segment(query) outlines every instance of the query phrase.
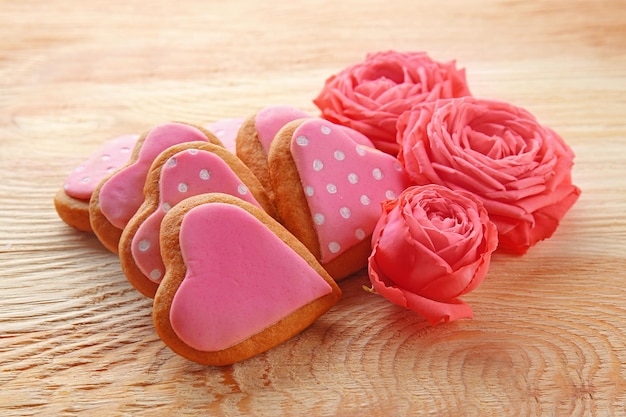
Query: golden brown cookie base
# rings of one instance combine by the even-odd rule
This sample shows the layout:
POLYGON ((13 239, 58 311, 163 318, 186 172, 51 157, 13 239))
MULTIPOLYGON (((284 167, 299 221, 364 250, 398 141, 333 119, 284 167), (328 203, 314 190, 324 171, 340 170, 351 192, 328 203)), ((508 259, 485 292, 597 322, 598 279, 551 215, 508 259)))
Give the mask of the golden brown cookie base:
POLYGON ((61 187, 54 196, 54 205, 58 215, 65 223, 74 228, 86 232, 92 232, 89 217, 89 201, 87 201, 76 199, 67 195, 64 189, 61 187))
POLYGON ((239 158, 250 170, 258 179, 265 189, 268 195, 273 202, 274 196, 268 168, 268 157, 258 137, 255 124, 256 113, 246 119, 242 124, 237 134, 236 143, 236 154, 239 158))
POLYGON ((367 266, 367 261, 372 251, 371 246, 371 236, 370 236, 346 251, 336 258, 329 262, 322 265, 336 281, 340 281, 361 270, 367 266))
POLYGON ((321 256, 319 242, 297 168, 291 155, 290 146, 292 134, 303 121, 298 120, 286 124, 278 133, 271 144, 268 160, 270 178, 275 195, 275 201, 279 216, 285 227, 309 249, 318 260, 321 256))
POLYGON ((109 222, 100 209, 99 198, 100 193, 99 192, 101 187, 110 176, 109 176, 100 183, 92 195, 89 205, 89 218, 91 227, 94 233, 103 246, 114 254, 118 254, 118 246, 122 231, 109 222))

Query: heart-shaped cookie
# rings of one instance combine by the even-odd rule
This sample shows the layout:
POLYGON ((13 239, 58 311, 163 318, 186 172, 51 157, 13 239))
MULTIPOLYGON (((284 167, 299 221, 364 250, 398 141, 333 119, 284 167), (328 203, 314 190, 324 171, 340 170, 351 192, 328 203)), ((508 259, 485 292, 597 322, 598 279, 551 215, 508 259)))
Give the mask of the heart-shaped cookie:
MULTIPOLYGON (((296 108, 286 105, 273 105, 262 109, 245 120, 238 132, 236 140, 236 153, 258 178, 266 189, 271 199, 275 199, 270 178, 268 163, 268 157, 271 145, 277 133, 287 124, 296 120, 312 118, 312 116, 296 108)), ((375 147, 368 138, 355 130, 337 124, 338 129, 342 129, 356 142, 369 147, 375 147)))
POLYGON ((276 212, 259 181, 239 159, 224 148, 205 142, 188 142, 170 147, 159 155, 153 163, 148 174, 144 188, 145 201, 125 227, 120 240, 119 253, 122 268, 129 282, 144 295, 153 297, 165 270, 162 260, 159 239, 161 222, 167 211, 185 199, 195 195, 216 192, 231 194, 263 209, 275 218, 276 212))
POLYGON ((338 302, 341 295, 340 289, 307 249, 282 226, 260 209, 235 197, 214 193, 188 198, 169 211, 164 218, 161 230, 161 242, 171 242, 171 247, 162 254, 167 270, 154 299, 153 317, 157 332, 163 341, 176 353, 195 362, 210 365, 227 365, 246 359, 265 351, 289 339, 306 328, 338 302))
POLYGON ((270 183, 267 162, 267 157, 270 145, 276 134, 285 124, 297 119, 311 117, 306 113, 293 107, 285 105, 272 105, 264 108, 245 119, 238 132, 236 140, 236 154, 250 169, 259 179, 261 183, 266 189, 271 198, 273 198, 273 194, 270 183))
POLYGON ((216 121, 206 125, 205 128, 212 132, 222 143, 225 148, 234 154, 236 151, 236 140, 237 134, 244 120, 243 118, 229 118, 216 121))
POLYGON ((89 201, 96 187, 100 181, 127 163, 131 156, 132 151, 139 137, 135 134, 125 134, 105 142, 88 158, 70 173, 57 193, 54 198, 55 208, 61 219, 69 225, 79 230, 88 232, 92 231, 89 218, 89 201))
POLYGON ((281 129, 272 143, 269 156, 269 170, 277 208, 280 216, 287 229, 303 242, 335 279, 341 279, 365 267, 371 250, 370 240, 374 227, 382 212, 380 203, 399 195, 411 182, 397 159, 376 149, 357 143, 344 127, 319 118, 291 122, 281 129))
POLYGON ((90 223, 94 233, 105 247, 114 253, 118 252, 119 241, 122 231, 144 200, 143 189, 147 173, 154 159, 164 150, 174 145, 185 142, 198 141, 210 142, 222 146, 221 142, 216 138, 214 134, 202 128, 182 123, 167 123, 153 128, 139 138, 133 150, 132 155, 128 163, 100 182, 94 191, 90 199, 89 210, 90 223))

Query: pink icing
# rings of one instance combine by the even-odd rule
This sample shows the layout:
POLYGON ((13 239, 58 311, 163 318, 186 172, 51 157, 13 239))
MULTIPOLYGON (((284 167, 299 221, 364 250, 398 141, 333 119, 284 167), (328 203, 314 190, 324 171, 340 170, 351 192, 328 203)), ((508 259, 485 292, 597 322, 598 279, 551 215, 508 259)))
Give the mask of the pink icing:
POLYGON ((225 148, 234 154, 236 149, 235 145, 237 133, 243 122, 243 118, 228 118, 230 119, 225 119, 214 122, 205 127, 212 132, 221 141, 225 148))
POLYGON ((346 126, 340 125, 333 125, 337 128, 344 131, 350 138, 358 144, 369 147, 373 148, 375 147, 371 140, 363 134, 353 129, 346 126))
POLYGON ((159 183, 159 206, 138 228, 132 240, 131 252, 136 264, 144 275, 156 283, 160 282, 165 270, 160 252, 159 237, 161 221, 168 210, 186 198, 203 193, 219 192, 232 195, 260 207, 253 195, 225 161, 214 153, 195 149, 189 149, 174 155, 162 166, 159 183))
POLYGON ((382 212, 380 203, 388 199, 393 199, 409 186, 409 179, 397 159, 390 155, 369 147, 356 143, 346 132, 344 128, 322 119, 312 119, 305 122, 295 130, 291 144, 291 152, 300 175, 302 184, 309 207, 313 217, 321 248, 322 262, 327 263, 364 239, 370 236, 382 212))
POLYGON ((123 229, 142 203, 144 199, 143 188, 147 173, 153 160, 164 150, 176 144, 193 141, 208 141, 206 135, 198 129, 190 125, 175 123, 168 123, 154 128, 148 133, 141 147, 138 158, 135 162, 114 174, 102 187, 100 191, 100 209, 102 213, 113 226, 123 229))
POLYGON ((103 179, 112 172, 126 164, 130 158, 133 148, 140 135, 132 134, 126 134, 108 141, 103 144, 86 160, 77 167, 67 178, 64 183, 64 189, 67 195, 74 198, 84 200, 89 200, 95 188, 99 183, 103 179))
POLYGON ((255 117, 255 126, 259 140, 266 154, 268 154, 270 145, 278 131, 285 125, 290 122, 298 119, 311 117, 308 114, 290 106, 277 105, 267 107, 259 111, 255 117))
POLYGON ((246 211, 236 206, 222 203, 212 203, 193 208, 186 215, 182 222, 180 233, 180 247, 187 270, 185 277, 174 296, 170 312, 170 322, 177 336, 190 346, 201 351, 218 351, 232 346, 258 333, 287 316, 297 309, 331 292, 331 287, 310 265, 256 218, 246 211))

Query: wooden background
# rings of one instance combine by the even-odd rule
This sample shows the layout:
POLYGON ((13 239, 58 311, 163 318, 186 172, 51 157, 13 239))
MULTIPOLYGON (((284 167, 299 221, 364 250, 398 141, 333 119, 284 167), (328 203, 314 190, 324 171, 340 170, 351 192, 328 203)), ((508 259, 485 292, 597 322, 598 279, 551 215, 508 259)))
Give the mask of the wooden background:
POLYGON ((465 1, 387 0, 232 1, 54 0, 0 0, 0 411, 2 415, 128 415, 495 416, 620 416, 626 414, 626 167, 626 6, 622 0, 465 1), (125 132, 141 132, 158 123, 175 120, 201 123, 247 115, 269 104, 290 104, 314 113, 312 101, 327 77, 375 50, 426 50, 435 60, 455 60, 466 69, 473 95, 505 100, 526 108, 562 135, 577 154, 573 177, 584 192, 553 238, 536 246, 525 256, 496 255, 484 284, 464 299, 473 306, 476 318, 432 328, 421 318, 361 289, 368 277, 359 274, 341 284, 346 296, 335 308, 298 337, 249 361, 225 368, 200 367, 175 355, 157 338, 151 322, 151 303, 127 284, 116 257, 102 248, 92 236, 72 230, 57 218, 51 199, 67 174, 103 141, 125 132))

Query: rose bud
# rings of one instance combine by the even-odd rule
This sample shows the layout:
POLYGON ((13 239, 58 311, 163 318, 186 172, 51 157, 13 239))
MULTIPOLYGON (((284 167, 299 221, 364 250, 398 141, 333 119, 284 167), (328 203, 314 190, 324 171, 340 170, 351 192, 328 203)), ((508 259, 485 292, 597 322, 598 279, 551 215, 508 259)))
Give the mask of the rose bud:
POLYGON ((383 213, 374 230, 372 241, 372 251, 368 264, 369 278, 375 291, 392 302, 412 310, 423 316, 432 324, 473 317, 471 307, 457 298, 475 289, 482 281, 487 273, 492 253, 497 247, 497 231, 482 203, 472 194, 462 191, 455 192, 439 185, 410 186, 394 200, 383 202, 383 213))
POLYGON ((467 84, 464 70, 456 68, 454 61, 443 63, 433 60, 425 52, 414 52, 404 53, 392 51, 367 54, 364 61, 348 67, 327 79, 323 88, 317 97, 313 100, 322 112, 322 117, 332 122, 350 127, 365 135, 381 150, 396 156, 399 149, 396 139, 396 123, 399 116, 416 104, 446 98, 453 98, 471 95, 467 84))
POLYGON ((528 111, 504 102, 467 97, 458 99, 441 101, 436 104, 424 104, 402 115, 398 121, 398 140, 402 148, 398 157, 415 184, 439 184, 455 190, 464 190, 473 193, 482 201, 499 232, 499 246, 513 252, 524 253, 537 242, 552 236, 562 218, 579 197, 580 189, 572 184, 571 172, 574 155, 572 151, 556 132, 540 124, 528 111))

